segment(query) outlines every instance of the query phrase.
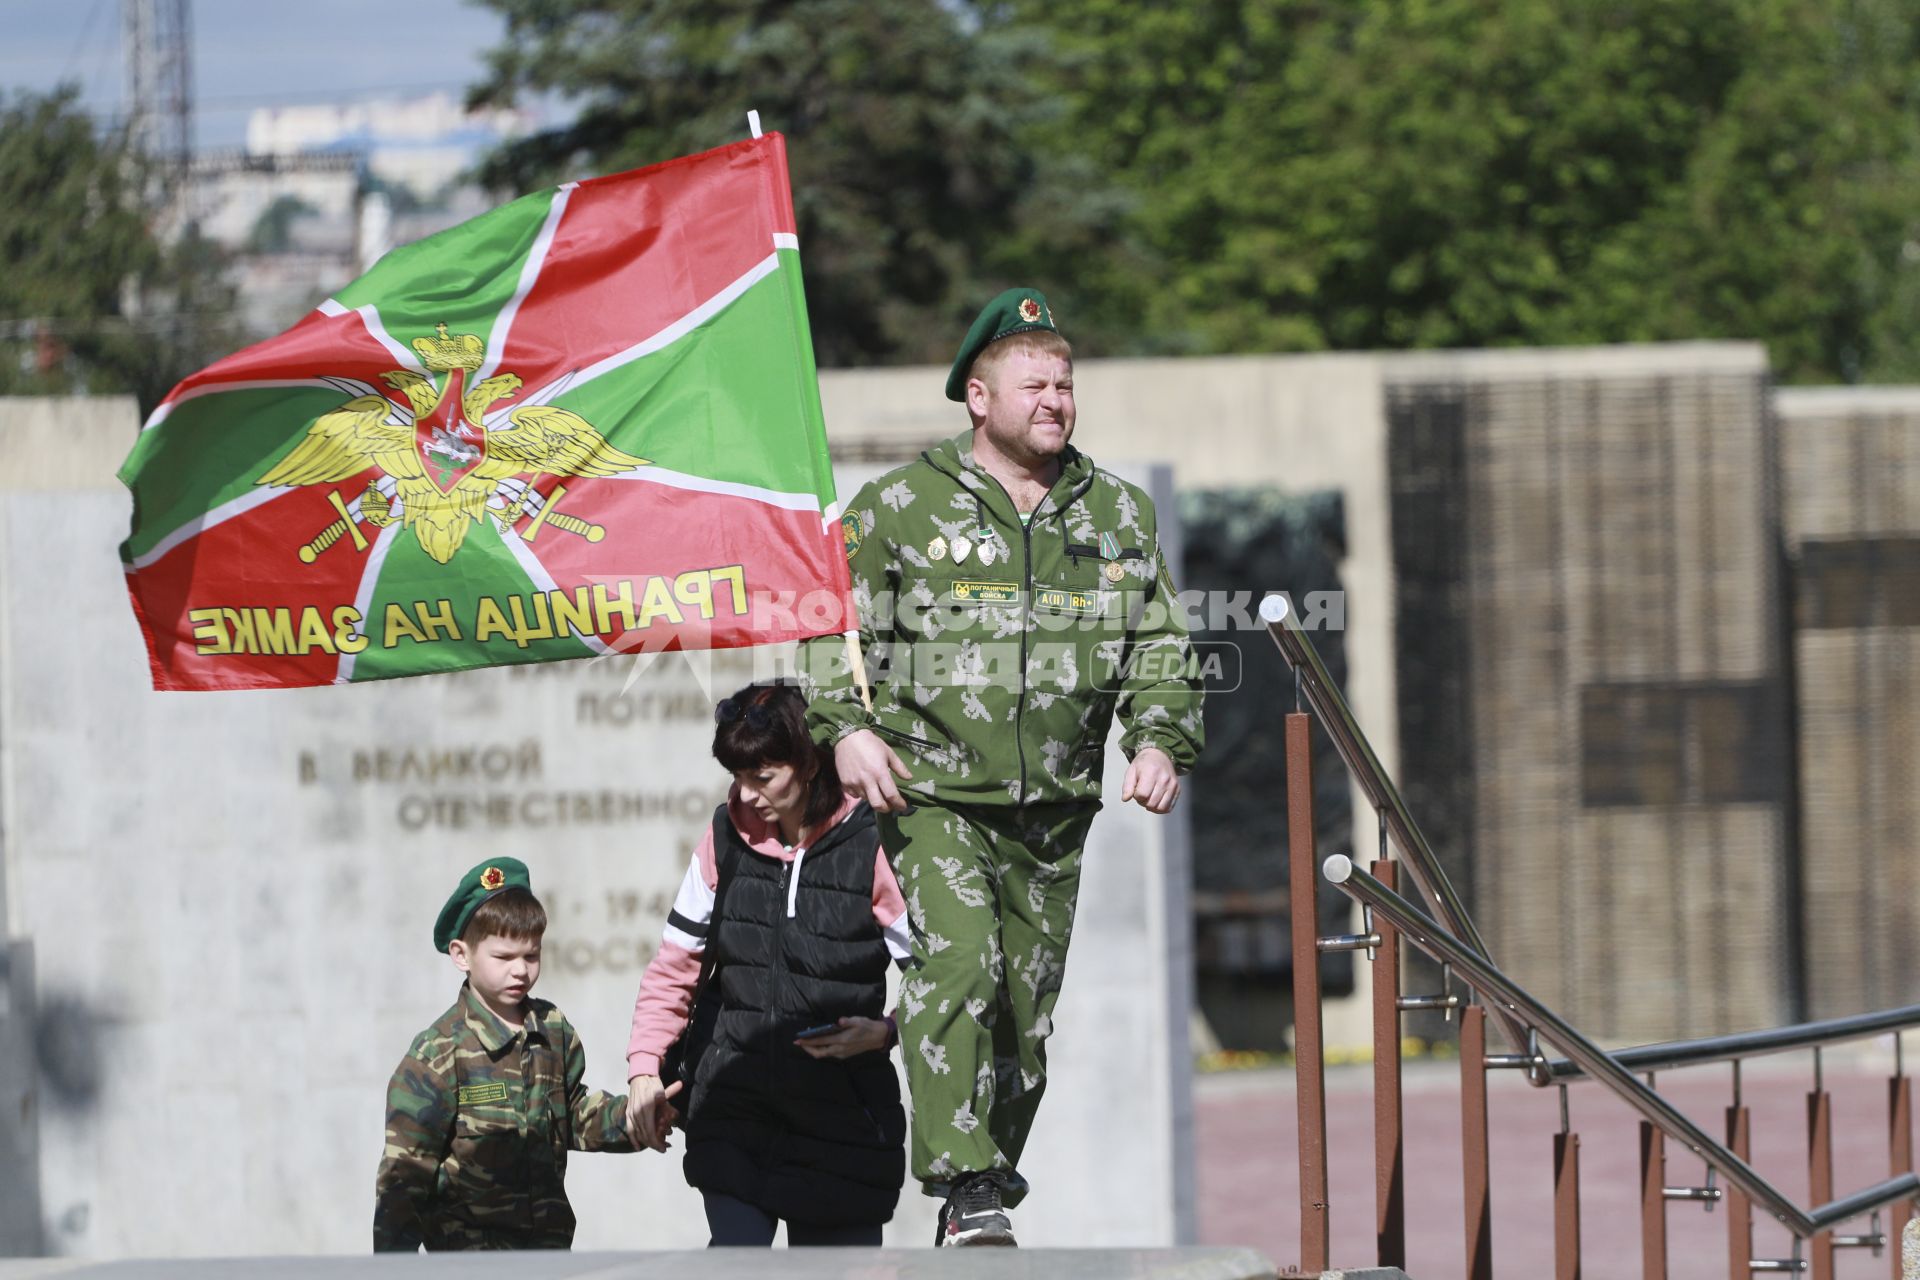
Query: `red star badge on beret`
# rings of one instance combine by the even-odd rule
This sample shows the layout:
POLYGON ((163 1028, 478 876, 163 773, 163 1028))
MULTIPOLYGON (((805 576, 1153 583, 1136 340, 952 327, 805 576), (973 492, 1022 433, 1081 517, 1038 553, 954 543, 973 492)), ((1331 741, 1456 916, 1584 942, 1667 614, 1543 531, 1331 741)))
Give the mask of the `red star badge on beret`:
POLYGON ((482 874, 480 878, 480 884, 482 888, 490 892, 497 890, 505 884, 505 875, 499 868, 489 866, 482 874))
POLYGON ((1026 323, 1038 323, 1041 318, 1041 311, 1037 302, 1029 297, 1019 303, 1018 310, 1021 317, 1026 323))

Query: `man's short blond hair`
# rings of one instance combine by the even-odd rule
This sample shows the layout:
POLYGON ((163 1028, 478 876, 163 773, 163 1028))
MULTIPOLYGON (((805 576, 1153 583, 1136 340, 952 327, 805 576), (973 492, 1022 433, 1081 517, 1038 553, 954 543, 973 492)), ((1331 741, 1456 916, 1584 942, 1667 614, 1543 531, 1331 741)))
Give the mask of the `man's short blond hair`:
POLYGON ((1072 350, 1067 340, 1056 331, 1047 329, 1034 329, 1020 332, 993 342, 983 349, 973 362, 968 373, 968 380, 978 379, 990 386, 994 372, 1007 358, 1017 353, 1064 358, 1071 366, 1072 350))

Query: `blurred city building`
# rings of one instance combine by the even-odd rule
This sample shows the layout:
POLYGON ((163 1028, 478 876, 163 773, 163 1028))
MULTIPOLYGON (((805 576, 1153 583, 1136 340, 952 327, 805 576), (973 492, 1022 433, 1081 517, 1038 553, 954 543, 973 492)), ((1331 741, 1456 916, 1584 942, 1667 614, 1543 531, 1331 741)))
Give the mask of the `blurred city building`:
POLYGON ((233 274, 248 335, 257 339, 282 330, 393 249, 478 215, 497 203, 466 176, 489 147, 535 129, 535 113, 516 109, 465 110, 452 93, 438 92, 416 98, 258 108, 251 114, 244 148, 202 153, 193 158, 190 199, 182 214, 194 220, 202 233, 235 254, 233 274))
POLYGON ((434 201, 461 184, 477 158, 490 147, 533 131, 538 122, 529 111, 503 108, 466 109, 452 92, 442 91, 407 99, 269 107, 251 113, 246 134, 246 152, 255 155, 338 153, 358 155, 370 180, 406 192, 417 202, 434 201))

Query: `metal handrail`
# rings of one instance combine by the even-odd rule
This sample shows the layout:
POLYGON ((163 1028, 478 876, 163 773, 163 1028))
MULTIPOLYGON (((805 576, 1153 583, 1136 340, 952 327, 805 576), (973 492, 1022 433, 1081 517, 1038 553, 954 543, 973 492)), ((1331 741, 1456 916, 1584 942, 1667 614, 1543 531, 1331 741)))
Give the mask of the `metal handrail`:
MULTIPOLYGON (((1628 1070, 1643 1072, 1738 1060, 1775 1053, 1813 1048, 1920 1027, 1920 1005, 1910 1005, 1876 1012, 1722 1036, 1658 1043, 1613 1051, 1610 1056, 1615 1063, 1628 1070)), ((1545 1069, 1554 1082, 1583 1079, 1586 1073, 1568 1058, 1550 1059, 1545 1069)))
POLYGON ((1904 1173, 1808 1211, 1798 1206, 1740 1157, 1691 1122, 1610 1055, 1529 994, 1481 953, 1440 928, 1408 901, 1341 855, 1332 855, 1322 864, 1325 877, 1389 922, 1434 958, 1452 963, 1457 974, 1491 1003, 1489 1008, 1528 1024, 1590 1077, 1603 1084, 1660 1130, 1684 1144, 1748 1197, 1774 1214, 1795 1236, 1809 1239, 1848 1219, 1920 1192, 1920 1174, 1904 1173))
MULTIPOLYGON (((1263 598, 1258 610, 1278 648, 1298 679, 1299 685, 1352 777, 1357 780, 1403 856, 1402 860, 1443 929, 1482 956, 1491 959, 1489 950, 1433 850, 1408 811, 1398 791, 1372 749, 1346 701, 1295 618, 1288 597, 1276 594, 1263 598)), ((1495 1017, 1513 1048, 1526 1048, 1526 1030, 1509 1015, 1495 1009, 1495 1017)), ((1545 1085, 1545 1075, 1535 1072, 1529 1076, 1536 1085, 1545 1085)))

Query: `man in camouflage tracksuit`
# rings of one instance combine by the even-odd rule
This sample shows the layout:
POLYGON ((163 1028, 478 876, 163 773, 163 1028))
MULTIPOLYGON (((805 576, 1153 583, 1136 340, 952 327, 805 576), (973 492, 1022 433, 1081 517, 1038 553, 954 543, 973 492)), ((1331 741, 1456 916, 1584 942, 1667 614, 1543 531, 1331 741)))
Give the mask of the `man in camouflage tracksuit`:
MULTIPOLYGON (((568 1150, 634 1151, 625 1123, 626 1098, 585 1087, 584 1050, 572 1024, 553 1004, 522 994, 507 1021, 491 1006, 486 958, 478 954, 454 1004, 415 1039, 389 1084, 384 1152, 377 1172, 373 1238, 375 1252, 480 1249, 567 1249, 576 1224, 563 1184, 568 1150)), ((472 869, 446 905, 436 929, 436 946, 446 952, 483 951, 491 938, 473 938, 466 922, 492 900, 521 891, 533 948, 531 977, 505 978, 530 988, 538 973, 538 942, 546 920, 528 888, 525 867, 512 858, 497 858, 472 869)))
POLYGON ((1008 1208, 1027 1190, 1016 1168, 1045 1085, 1045 1046, 1070 940, 1084 840, 1100 801, 1105 739, 1117 713, 1130 766, 1121 796, 1165 814, 1202 747, 1201 698, 1147 495, 1097 467, 1067 443, 1073 424, 1071 357, 1038 290, 1009 290, 982 312, 955 363, 947 395, 967 403, 973 427, 860 490, 842 518, 874 707, 863 708, 837 638, 811 641, 805 664, 815 740, 833 745, 843 783, 874 805, 910 911, 914 956, 900 990, 900 1031, 913 1102, 912 1169, 928 1194, 944 1196, 939 1244, 1013 1244, 1008 1208))

